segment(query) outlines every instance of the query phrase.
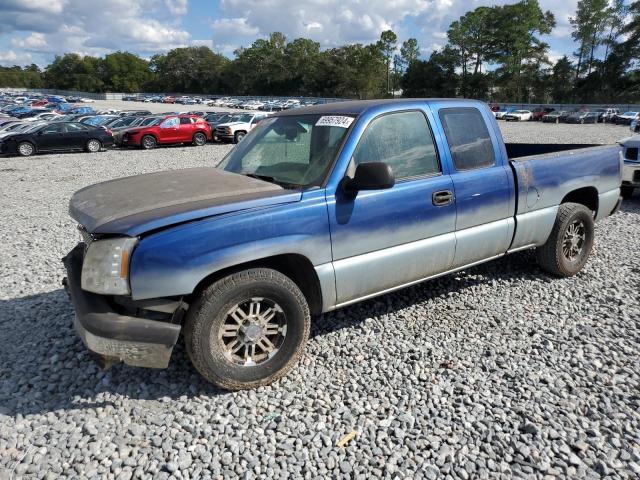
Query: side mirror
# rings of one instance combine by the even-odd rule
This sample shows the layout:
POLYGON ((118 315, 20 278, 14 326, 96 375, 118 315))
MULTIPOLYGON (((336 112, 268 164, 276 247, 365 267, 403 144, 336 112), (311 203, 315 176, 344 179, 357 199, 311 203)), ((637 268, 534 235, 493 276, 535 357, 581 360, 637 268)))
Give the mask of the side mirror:
POLYGON ((345 192, 353 194, 361 190, 379 190, 392 188, 395 184, 395 177, 392 168, 387 164, 383 162, 372 162, 358 165, 353 178, 346 177, 343 181, 343 188, 345 192))

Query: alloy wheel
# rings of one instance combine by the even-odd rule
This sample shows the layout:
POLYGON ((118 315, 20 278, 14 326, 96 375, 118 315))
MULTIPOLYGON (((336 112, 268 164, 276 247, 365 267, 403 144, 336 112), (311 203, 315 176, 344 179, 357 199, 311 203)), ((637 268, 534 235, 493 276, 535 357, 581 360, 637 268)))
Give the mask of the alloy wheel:
POLYGON ((568 226, 563 238, 562 250, 566 259, 573 262, 573 261, 577 260, 581 253, 586 239, 586 231, 585 226, 582 220, 575 220, 568 226))
POLYGON ((235 305, 229 310, 218 334, 218 340, 223 343, 225 357, 233 364, 247 367, 261 364, 272 358, 280 349, 286 336, 287 324, 283 309, 274 301, 266 298, 255 297, 235 305))

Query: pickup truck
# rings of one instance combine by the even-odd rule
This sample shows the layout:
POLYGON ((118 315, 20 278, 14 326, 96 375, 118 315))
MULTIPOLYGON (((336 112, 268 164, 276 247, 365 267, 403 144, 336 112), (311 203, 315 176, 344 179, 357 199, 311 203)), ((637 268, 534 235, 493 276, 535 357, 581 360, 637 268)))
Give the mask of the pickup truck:
POLYGON ((231 141, 236 144, 261 121, 269 115, 268 113, 245 113, 236 116, 230 121, 226 123, 220 123, 215 127, 215 131, 213 134, 216 139, 231 141))
POLYGON ((621 140, 620 143, 623 148, 623 152, 624 164, 622 180, 621 191, 623 198, 631 198, 636 188, 640 188, 640 157, 639 153, 640 147, 640 135, 634 135, 634 136, 621 140))
POLYGON ((159 172, 113 180, 80 189, 70 200, 69 213, 78 222, 83 241, 64 258, 68 277, 65 283, 76 312, 75 327, 80 337, 105 365, 120 361, 133 366, 166 367, 181 332, 192 364, 205 379, 226 389, 252 388, 281 378, 299 360, 309 335, 311 317, 525 249, 535 249, 539 265, 553 276, 568 277, 577 274, 587 262, 594 240, 594 222, 613 214, 619 206, 622 163, 621 146, 506 144, 487 104, 470 100, 383 100, 340 102, 279 112, 262 121, 218 166, 159 172))

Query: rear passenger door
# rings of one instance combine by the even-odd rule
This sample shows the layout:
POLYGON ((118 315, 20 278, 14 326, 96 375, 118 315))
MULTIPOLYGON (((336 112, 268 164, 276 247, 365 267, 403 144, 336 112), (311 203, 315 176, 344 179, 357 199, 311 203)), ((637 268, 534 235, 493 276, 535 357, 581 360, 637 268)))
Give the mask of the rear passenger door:
POLYGON ((452 167, 451 176, 456 199, 456 220, 455 224, 456 248, 453 267, 459 267, 481 261, 505 253, 509 247, 513 236, 515 199, 513 174, 503 153, 502 142, 493 128, 494 120, 489 118, 488 109, 452 106, 438 109, 438 113, 449 150, 452 167))
POLYGON ((179 117, 180 124, 179 127, 179 141, 184 142, 189 142, 192 140, 193 134, 195 130, 195 120, 190 117, 179 117))
POLYGON ((87 140, 87 134, 89 130, 86 126, 76 123, 66 123, 65 126, 65 133, 64 133, 66 148, 73 149, 84 148, 85 144, 87 140))
POLYGON ((337 298, 338 305, 396 288, 445 271, 451 267, 455 250, 455 209, 452 180, 441 164, 439 154, 426 112, 419 110, 408 110, 379 115, 370 121, 353 152, 347 175, 352 177, 357 165, 368 162, 384 162, 391 166, 396 178, 395 187, 383 190, 359 191, 355 197, 344 193, 339 187, 333 195, 327 195, 330 223, 337 298))

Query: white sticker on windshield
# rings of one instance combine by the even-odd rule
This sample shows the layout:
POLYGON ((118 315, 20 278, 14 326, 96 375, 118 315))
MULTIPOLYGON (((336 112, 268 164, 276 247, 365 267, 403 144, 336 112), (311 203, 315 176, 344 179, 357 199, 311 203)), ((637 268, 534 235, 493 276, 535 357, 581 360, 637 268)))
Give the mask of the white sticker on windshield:
POLYGON ((343 116, 322 116, 317 122, 314 126, 325 126, 347 128, 350 126, 354 119, 353 117, 343 116))

